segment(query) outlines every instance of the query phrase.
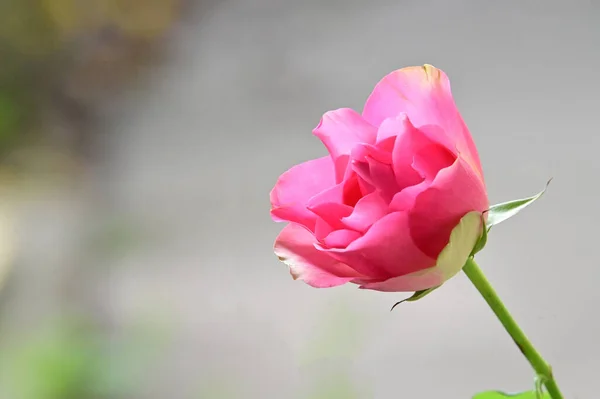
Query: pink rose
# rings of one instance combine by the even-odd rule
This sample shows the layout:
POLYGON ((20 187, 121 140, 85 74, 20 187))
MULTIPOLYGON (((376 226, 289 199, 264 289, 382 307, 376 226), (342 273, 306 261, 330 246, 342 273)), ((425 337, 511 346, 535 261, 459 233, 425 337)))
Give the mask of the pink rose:
MULTIPOLYGON (((390 73, 377 84, 366 102, 362 115, 351 109, 345 108, 327 112, 313 132, 324 144, 330 155, 296 165, 280 176, 270 195, 272 217, 275 221, 290 222, 277 237, 274 248, 276 255, 289 266, 292 276, 314 287, 331 287, 350 282, 358 284, 363 288, 384 291, 417 291, 439 286, 450 276, 439 271, 438 257, 449 242, 451 233, 465 215, 475 212, 479 220, 489 204, 479 157, 471 136, 453 100, 449 81, 444 72, 429 65, 421 67, 408 67, 390 73)), ((462 259, 446 261, 461 263, 452 267, 458 272, 467 259, 465 254, 462 259)))

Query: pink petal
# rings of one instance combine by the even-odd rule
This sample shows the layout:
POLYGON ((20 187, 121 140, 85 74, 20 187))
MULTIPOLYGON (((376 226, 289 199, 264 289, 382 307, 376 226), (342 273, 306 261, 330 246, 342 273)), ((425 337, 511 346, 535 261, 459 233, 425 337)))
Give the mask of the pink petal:
POLYGON ((351 157, 354 161, 365 162, 367 158, 371 158, 381 163, 390 164, 392 163, 392 156, 391 152, 377 146, 368 144, 358 144, 351 150, 351 157))
POLYGON ((365 104, 363 116, 368 122, 375 126, 380 126, 385 119, 397 116, 405 112, 416 127, 427 125, 438 125, 443 129, 444 135, 437 138, 451 151, 456 147, 459 151, 475 169, 478 174, 483 175, 477 150, 470 134, 457 108, 451 93, 450 82, 444 72, 430 65, 419 67, 410 67, 397 70, 387 75, 378 83, 365 104))
POLYGON ((315 240, 311 233, 302 227, 291 223, 284 228, 275 241, 274 251, 281 261, 287 264, 290 269, 290 273, 294 279, 299 279, 314 287, 321 288, 331 287, 341 285, 361 276, 360 274, 348 266, 334 259, 323 252, 317 250, 314 246, 315 240))
POLYGON ((423 148, 436 143, 425 135, 423 131, 416 128, 413 125, 405 114, 401 114, 398 118, 390 118, 385 120, 379 129, 385 134, 388 132, 396 131, 397 137, 392 151, 393 167, 398 185, 402 188, 412 186, 421 182, 423 178, 412 166, 414 155, 423 148))
POLYGON ((349 227, 354 230, 364 233, 378 220, 384 217, 388 212, 388 205, 387 203, 379 192, 372 192, 359 200, 355 206, 351 215, 344 217, 341 221, 344 225, 349 227))
POLYGON ((422 251, 432 258, 436 258, 443 248, 448 242, 451 231, 465 214, 472 211, 484 212, 489 206, 485 187, 479 176, 464 159, 458 157, 452 165, 440 171, 430 186, 418 195, 415 201, 414 207, 410 212, 410 229, 413 240, 422 251))
MULTIPOLYGON (((356 176, 350 175, 348 179, 325 190, 309 199, 307 206, 309 210, 318 213, 321 206, 327 204, 335 204, 343 209, 347 210, 346 217, 352 212, 352 207, 362 196, 356 176)), ((340 210, 341 213, 346 213, 344 210, 340 210)))
POLYGON ((362 234, 353 230, 343 229, 334 231, 327 236, 324 240, 324 244, 329 248, 346 248, 349 244, 362 236, 362 234))
POLYGON ((362 284, 361 288, 383 291, 417 291, 432 288, 440 285, 457 274, 463 267, 471 253, 471 252, 485 227, 481 212, 468 212, 453 229, 448 243, 438 257, 434 267, 402 276, 396 277, 383 281, 353 281, 357 283, 362 284))
POLYGON ((411 131, 416 129, 410 121, 408 117, 405 113, 400 113, 400 114, 392 116, 383 120, 379 125, 376 142, 379 144, 384 141, 393 137, 401 136, 411 131))
POLYGON ((315 225, 314 231, 314 235, 317 240, 317 241, 322 242, 326 236, 327 236, 335 230, 331 225, 321 218, 317 218, 315 225))
POLYGON ((318 248, 350 266, 362 274, 371 278, 386 279, 394 276, 403 275, 430 267, 435 264, 435 260, 427 256, 416 246, 411 237, 409 229, 409 218, 406 212, 395 212, 385 216, 372 225, 370 229, 360 238, 351 243, 346 249, 327 249, 317 245, 318 248))
POLYGON ((306 207, 318 217, 314 231, 316 238, 321 241, 334 230, 346 228, 341 221, 341 219, 351 214, 353 210, 352 206, 347 205, 343 203, 344 197, 344 186, 349 183, 342 182, 316 195, 309 200, 306 207))
MULTIPOLYGON (((369 183, 368 183, 363 179, 357 177, 358 186, 362 196, 365 196, 375 191, 375 187, 369 183)), ((354 170, 353 173, 355 173, 354 170)))
POLYGON ((366 143, 373 144, 375 141, 377 129, 364 120, 362 116, 354 110, 347 108, 341 108, 324 114, 319 124, 312 132, 319 137, 330 153, 336 165, 336 173, 339 182, 345 171, 348 160, 344 155, 349 155, 355 144, 362 143, 366 143), (340 162, 337 160, 342 157, 340 162))
POLYGON ((398 134, 394 134, 393 136, 386 137, 381 140, 378 140, 376 144, 377 148, 391 155, 396 141, 397 135, 398 134))
POLYGON ((393 169, 391 165, 379 162, 372 158, 366 157, 364 162, 353 161, 352 164, 353 169, 360 178, 368 184, 374 187, 383 193, 390 201, 394 194, 400 191, 400 188, 397 183, 393 169))
POLYGON ((350 165, 349 167, 350 159, 350 154, 343 154, 334 159, 334 167, 336 179, 336 183, 340 183, 344 180, 347 179, 352 172, 350 165))
POLYGON ((350 206, 354 206, 364 195, 364 189, 368 189, 368 186, 361 185, 358 176, 353 171, 348 178, 344 180, 343 189, 343 203, 350 206))
POLYGON ((325 221, 331 226, 335 229, 340 229, 345 227, 343 223, 342 224, 342 219, 348 216, 353 212, 353 208, 347 205, 340 203, 330 202, 316 205, 309 208, 310 210, 325 221))
POLYGON ((341 108, 324 114, 319 124, 312 132, 321 139, 330 152, 334 159, 343 154, 349 154, 354 146, 359 143, 363 143, 374 144, 377 133, 377 129, 366 121, 360 114, 353 110, 348 108, 341 108))
POLYGON ((335 185, 335 180, 333 164, 330 157, 327 156, 296 165, 281 175, 275 185, 270 194, 271 208, 271 216, 276 221, 288 221, 300 223, 313 231, 316 219, 314 214, 305 207, 309 199, 319 193, 335 185))
POLYGON ((364 283, 358 288, 386 292, 408 292, 424 290, 438 286, 444 283, 444 278, 443 273, 438 269, 433 267, 428 269, 423 270, 406 275, 395 277, 379 282, 364 283))
POLYGON ((362 190, 357 177, 353 170, 343 181, 328 188, 309 199, 307 203, 308 209, 313 208, 320 204, 334 202, 347 205, 351 207, 355 205, 358 200, 363 196, 362 190))
POLYGON ((437 175, 439 171, 450 166, 455 162, 456 158, 447 148, 436 143, 435 144, 431 144, 422 148, 414 154, 412 165, 413 169, 418 172, 426 181, 432 181, 437 175))
POLYGON ((389 207, 390 211, 406 211, 412 209, 418 195, 431 185, 432 182, 424 180, 421 183, 402 189, 399 193, 395 194, 393 198, 390 203, 389 207))

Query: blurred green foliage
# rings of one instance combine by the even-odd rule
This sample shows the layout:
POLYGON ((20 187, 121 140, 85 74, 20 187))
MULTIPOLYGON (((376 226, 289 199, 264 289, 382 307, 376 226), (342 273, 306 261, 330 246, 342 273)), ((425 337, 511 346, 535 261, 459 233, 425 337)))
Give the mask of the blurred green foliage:
POLYGON ((93 334, 66 323, 60 323, 38 330, 30 331, 18 340, 2 348, 3 356, 0 371, 1 392, 7 397, 25 399, 54 399, 89 398, 94 397, 89 390, 94 374, 99 367, 102 359, 100 349, 93 334))
MULTIPOLYGON (((130 315, 125 326, 114 329, 97 320, 95 313, 84 307, 70 305, 71 301, 77 301, 77 297, 67 295, 64 299, 69 305, 56 310, 59 314, 48 315, 48 319, 35 321, 33 326, 12 327, 11 319, 0 313, 0 398, 23 399, 114 399, 135 397, 144 386, 144 380, 162 352, 168 331, 156 327, 169 325, 158 321, 160 314, 154 310, 149 314, 138 314, 134 320, 130 315)), ((128 245, 120 243, 123 234, 118 234, 113 239, 117 242, 102 249, 108 253, 123 251, 128 245)), ((1 245, 9 243, 0 237, 0 288, 2 288, 3 255, 11 254, 8 250, 3 253, 1 245)), ((125 229, 125 238, 131 240, 136 237, 136 233, 126 229, 127 223, 122 221, 113 228, 125 229)), ((6 219, 0 205, 0 228, 7 226, 6 219)), ((11 304, 0 302, 0 311, 11 304)), ((113 229, 106 232, 112 236, 113 229)))
POLYGON ((323 377, 314 385, 313 390, 305 399, 358 399, 362 397, 359 393, 359 388, 354 383, 349 375, 349 374, 340 373, 338 374, 330 374, 323 377))
POLYGON ((92 397, 92 392, 89 393, 90 383, 101 362, 101 353, 97 344, 91 335, 72 329, 66 326, 61 326, 54 330, 34 336, 15 350, 11 363, 8 367, 9 380, 4 384, 12 386, 10 397, 18 397, 24 399, 70 399, 92 397))
POLYGON ((361 323, 360 315, 342 299, 340 301, 327 308, 318 321, 314 329, 316 333, 310 343, 310 348, 305 351, 302 361, 313 373, 308 377, 312 380, 308 387, 309 391, 302 397, 308 399, 357 399, 364 396, 365 385, 358 386, 352 378, 351 360, 360 352, 365 323, 361 323), (332 370, 327 367, 330 360, 334 361, 332 370))
POLYGON ((60 319, 21 336, 9 343, 5 342, 1 350, 3 355, 0 362, 0 397, 19 399, 101 399, 129 397, 139 389, 145 373, 156 355, 160 342, 155 335, 149 334, 143 330, 130 332, 128 336, 117 338, 108 334, 102 334, 88 323, 76 322, 72 320, 60 319))
POLYGON ((241 390, 229 381, 225 380, 218 380, 213 378, 211 381, 204 381, 201 389, 196 398, 199 399, 240 399, 244 397, 239 391, 241 390))
POLYGON ((327 308, 324 314, 322 314, 315 326, 316 334, 311 341, 310 350, 305 351, 303 355, 302 362, 306 364, 310 364, 321 361, 327 358, 332 358, 337 359, 342 358, 353 359, 360 350, 360 345, 362 341, 364 330, 364 323, 361 323, 359 316, 345 301, 341 300, 327 308))
POLYGON ((0 92, 0 148, 3 149, 7 148, 13 144, 16 140, 16 133, 22 125, 24 119, 24 115, 23 111, 25 107, 19 104, 18 97, 12 94, 9 91, 5 90, 0 92))

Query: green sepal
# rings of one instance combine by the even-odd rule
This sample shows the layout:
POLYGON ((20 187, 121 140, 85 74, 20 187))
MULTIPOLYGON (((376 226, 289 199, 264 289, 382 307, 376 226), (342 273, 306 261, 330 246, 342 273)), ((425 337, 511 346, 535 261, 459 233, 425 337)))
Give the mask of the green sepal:
POLYGON ((414 294, 410 297, 402 300, 394 304, 390 310, 391 311, 398 305, 404 302, 413 302, 422 299, 422 298, 430 293, 440 287, 441 286, 436 286, 438 287, 433 287, 428 289, 414 292, 414 294))
MULTIPOLYGON (((488 229, 486 225, 485 227, 485 223, 483 223, 482 234, 472 251, 470 257, 472 257, 477 253, 483 249, 487 243, 488 233, 488 229)), ((482 217, 483 219, 483 214, 482 217)))

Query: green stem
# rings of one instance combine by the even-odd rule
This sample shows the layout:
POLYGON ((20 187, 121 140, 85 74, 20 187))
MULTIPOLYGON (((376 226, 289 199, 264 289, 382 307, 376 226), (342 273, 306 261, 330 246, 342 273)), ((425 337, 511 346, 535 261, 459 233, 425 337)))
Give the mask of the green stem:
POLYGON ((473 258, 469 258, 463 269, 465 273, 483 297, 504 327, 522 353, 527 359, 538 376, 542 377, 548 393, 552 399, 564 399, 554 379, 550 365, 544 360, 518 325, 504 305, 491 285, 473 258))

